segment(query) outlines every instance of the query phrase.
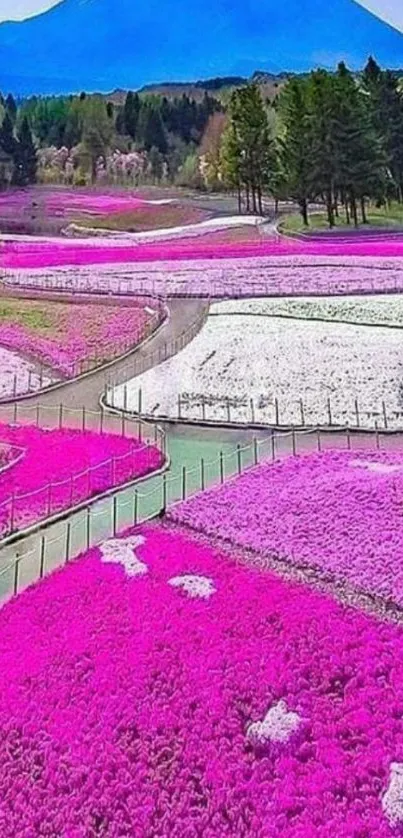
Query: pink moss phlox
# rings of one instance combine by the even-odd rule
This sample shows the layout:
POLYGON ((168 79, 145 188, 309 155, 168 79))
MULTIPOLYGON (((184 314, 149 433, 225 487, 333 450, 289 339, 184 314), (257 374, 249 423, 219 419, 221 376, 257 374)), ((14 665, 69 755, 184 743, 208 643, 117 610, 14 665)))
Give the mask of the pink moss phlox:
POLYGON ((233 563, 216 550, 179 530, 165 530, 154 525, 140 528, 146 540, 135 552, 148 566, 148 575, 128 577, 120 564, 103 564, 97 548, 5 606, 0 615, 0 781, 1 785, 0 834, 20 838, 39 835, 64 835, 79 838, 104 834, 111 838, 128 838, 134 835, 189 836, 272 836, 276 838, 320 838, 352 836, 391 838, 395 835, 382 808, 382 796, 388 786, 391 763, 403 761, 403 630, 350 610, 317 593, 233 563), (245 734, 250 723, 263 718, 269 707, 281 701, 304 720, 300 735, 264 754, 257 753, 245 734), (167 583, 170 577, 190 572, 212 578, 217 592, 207 600, 187 597, 167 583))
POLYGON ((274 464, 265 463, 247 471, 241 476, 172 508, 168 511, 171 519, 213 536, 218 536, 244 548, 250 548, 264 555, 280 557, 297 566, 315 567, 337 579, 344 579, 357 588, 403 605, 403 526, 402 507, 403 485, 403 453, 364 450, 357 451, 330 451, 287 458, 274 464))

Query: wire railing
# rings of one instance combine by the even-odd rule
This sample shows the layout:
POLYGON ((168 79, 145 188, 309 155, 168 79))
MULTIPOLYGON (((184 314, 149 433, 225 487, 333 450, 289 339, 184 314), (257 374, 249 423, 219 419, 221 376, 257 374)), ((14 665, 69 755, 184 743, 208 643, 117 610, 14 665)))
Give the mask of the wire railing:
MULTIPOLYGON (((169 401, 166 413, 155 413, 154 406, 158 400, 155 392, 148 392, 144 387, 128 382, 130 378, 134 378, 154 364, 143 358, 140 365, 134 364, 125 369, 126 379, 111 372, 103 400, 106 407, 136 415, 151 421, 169 421, 192 422, 197 424, 258 426, 284 429, 293 427, 304 428, 318 426, 332 428, 347 427, 372 430, 377 427, 387 430, 403 429, 403 407, 397 399, 392 406, 384 400, 366 405, 356 397, 348 404, 330 396, 319 400, 315 394, 311 400, 300 398, 290 399, 261 395, 257 398, 232 396, 225 398, 180 392, 169 401)), ((162 411, 165 407, 160 398, 158 409, 162 411)))
POLYGON ((217 267, 217 259, 203 260, 200 267, 193 261, 192 267, 186 267, 186 260, 176 262, 147 264, 142 271, 141 263, 134 263, 132 270, 116 268, 116 274, 112 276, 110 267, 99 265, 76 269, 74 274, 57 268, 33 272, 4 271, 2 278, 6 288, 18 287, 28 289, 41 289, 48 292, 75 294, 112 295, 118 297, 140 296, 227 299, 237 299, 263 296, 268 297, 379 294, 397 293, 403 291, 403 265, 377 264, 353 264, 341 258, 337 261, 316 261, 313 265, 299 261, 297 257, 288 256, 277 260, 271 256, 269 265, 237 265, 237 259, 233 259, 231 265, 217 267), (314 267, 316 273, 323 270, 323 277, 312 275, 314 267), (336 269, 343 269, 343 277, 339 276, 336 269))
MULTIPOLYGON (((57 514, 72 508, 105 491, 128 482, 159 467, 165 459, 165 434, 158 425, 151 426, 139 418, 113 415, 102 411, 91 411, 85 408, 77 409, 60 406, 33 406, 17 402, 11 407, 0 406, 0 424, 11 424, 16 427, 33 426, 42 429, 92 431, 101 435, 106 434, 118 435, 133 442, 127 451, 106 458, 102 461, 71 473, 63 479, 48 481, 27 492, 10 490, 9 494, 0 503, 0 538, 4 539, 31 525, 45 521, 57 514), (156 448, 160 455, 156 458, 156 448)), ((0 470, 0 477, 7 478, 0 470)))
MULTIPOLYGON (((244 446, 238 445, 230 452, 220 451, 218 456, 209 461, 203 458, 192 468, 183 467, 174 473, 165 472, 148 478, 143 489, 134 484, 99 501, 89 500, 82 510, 48 527, 39 539, 25 538, 19 542, 21 552, 12 558, 8 558, 6 549, 0 550, 0 604, 55 569, 67 563, 85 551, 129 527, 150 521, 196 493, 221 484, 263 461, 274 462, 284 456, 336 448, 354 451, 357 447, 368 446, 368 436, 363 437, 348 428, 327 432, 319 428, 304 430, 294 429, 284 432, 274 430, 262 439, 254 438, 252 442, 244 446)), ((393 448, 395 437, 376 428, 369 442, 381 450, 393 448)))
POLYGON ((50 366, 50 359, 46 362, 38 360, 35 364, 35 368, 27 372, 15 373, 13 377, 13 382, 8 392, 0 397, 0 404, 29 395, 39 395, 43 391, 56 384, 60 385, 83 375, 97 370, 119 360, 132 351, 141 343, 151 336, 162 322, 165 315, 162 305, 139 329, 132 333, 129 340, 121 342, 119 348, 119 356, 111 357, 104 353, 100 345, 98 354, 81 358, 70 363, 63 362, 62 370, 58 371, 50 366))

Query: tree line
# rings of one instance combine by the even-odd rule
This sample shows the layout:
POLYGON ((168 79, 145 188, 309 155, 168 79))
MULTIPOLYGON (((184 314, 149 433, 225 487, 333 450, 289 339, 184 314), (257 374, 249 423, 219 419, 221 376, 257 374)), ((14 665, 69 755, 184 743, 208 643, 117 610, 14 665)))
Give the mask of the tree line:
POLYGON ((353 73, 341 62, 334 73, 321 69, 289 78, 273 100, 265 99, 258 84, 242 84, 233 91, 224 104, 207 91, 197 101, 186 94, 169 99, 165 96, 129 91, 122 102, 111 101, 106 97, 84 94, 65 97, 33 97, 16 103, 12 96, 0 97, 0 150, 12 163, 12 183, 21 185, 35 181, 38 158, 42 149, 63 149, 71 167, 94 181, 106 168, 102 164, 110 154, 120 154, 126 162, 125 172, 137 170, 156 179, 204 188, 235 190, 241 211, 263 213, 265 195, 296 201, 307 225, 309 204, 319 201, 325 206, 329 225, 333 226, 342 212, 347 223, 366 222, 368 201, 381 205, 393 199, 403 202, 403 86, 397 73, 381 69, 371 57, 361 73, 353 73))
POLYGON ((367 202, 371 201, 380 206, 393 199, 403 201, 403 90, 398 76, 392 72, 382 70, 371 57, 360 75, 351 73, 344 63, 340 63, 335 73, 319 70, 289 79, 281 92, 272 103, 264 102, 257 87, 250 85, 233 93, 229 104, 227 125, 223 131, 219 152, 219 171, 222 182, 237 189, 239 200, 248 211, 262 211, 262 191, 277 198, 292 199, 298 204, 304 223, 308 225, 308 208, 310 203, 320 201, 325 205, 329 226, 333 227, 342 210, 347 223, 358 224, 360 219, 365 223, 367 202))
MULTIPOLYGON (((17 104, 11 95, 0 101, 0 150, 7 154, 18 155, 23 145, 30 141, 30 151, 34 158, 35 148, 42 149, 48 147, 77 149, 81 167, 89 172, 93 181, 96 177, 97 160, 106 156, 107 152, 117 150, 122 152, 141 151, 148 153, 157 174, 162 171, 164 160, 174 175, 188 155, 195 153, 211 114, 221 110, 221 104, 207 93, 198 102, 185 94, 172 100, 156 95, 140 95, 129 90, 122 104, 117 104, 102 96, 88 95, 84 92, 77 96, 59 97, 32 97, 17 104)), ((22 182, 20 173, 21 165, 16 159, 12 183, 22 182)), ((26 182, 35 180, 35 170, 33 165, 29 171, 24 167, 24 177, 26 182)))

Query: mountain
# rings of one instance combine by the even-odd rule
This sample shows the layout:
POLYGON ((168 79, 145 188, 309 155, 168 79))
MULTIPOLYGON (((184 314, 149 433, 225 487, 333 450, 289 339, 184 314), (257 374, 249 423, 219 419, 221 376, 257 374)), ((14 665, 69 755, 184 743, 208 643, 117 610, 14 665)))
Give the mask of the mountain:
POLYGON ((0 89, 18 94, 75 92, 83 89, 105 91, 118 87, 127 89, 161 81, 187 81, 198 78, 235 75, 248 76, 257 68, 272 73, 283 71, 305 71, 317 65, 332 67, 342 58, 353 68, 361 67, 370 53, 384 66, 403 67, 403 34, 380 20, 354 0, 286 0, 186 0, 131 0, 63 0, 45 13, 21 22, 7 22, 0 25, 0 89))

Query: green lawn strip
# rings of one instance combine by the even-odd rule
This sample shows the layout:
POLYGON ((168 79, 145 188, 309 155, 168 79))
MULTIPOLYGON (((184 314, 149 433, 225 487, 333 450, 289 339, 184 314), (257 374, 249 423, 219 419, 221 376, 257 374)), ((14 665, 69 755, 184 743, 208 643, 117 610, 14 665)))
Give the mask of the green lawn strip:
MULTIPOLYGON (((279 231, 284 234, 291 233, 314 233, 324 231, 329 232, 329 227, 326 213, 322 212, 312 212, 309 216, 309 227, 304 226, 301 215, 297 213, 286 216, 282 219, 279 225, 279 231)), ((389 208, 377 208, 372 206, 367 209, 368 224, 365 228, 369 226, 377 227, 396 228, 403 227, 403 206, 393 202, 389 208)), ((339 217, 335 219, 335 228, 353 232, 355 226, 346 224, 345 218, 342 208, 339 217)), ((361 223, 360 228, 365 227, 361 223)))

